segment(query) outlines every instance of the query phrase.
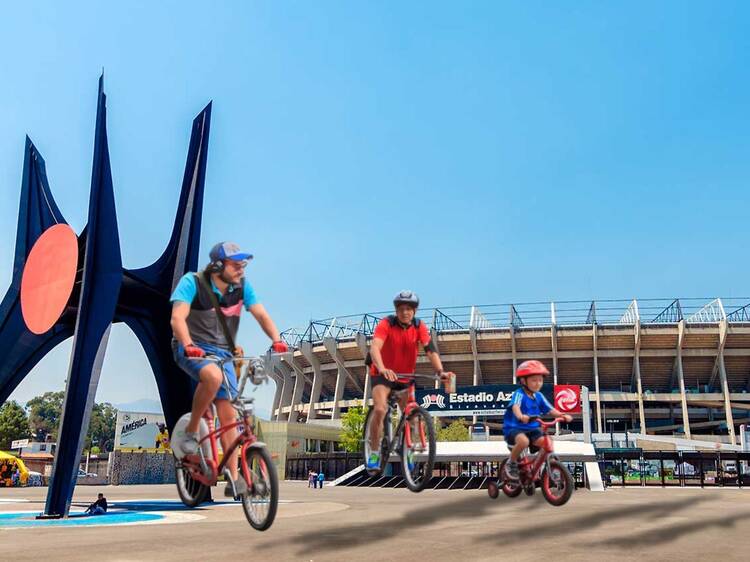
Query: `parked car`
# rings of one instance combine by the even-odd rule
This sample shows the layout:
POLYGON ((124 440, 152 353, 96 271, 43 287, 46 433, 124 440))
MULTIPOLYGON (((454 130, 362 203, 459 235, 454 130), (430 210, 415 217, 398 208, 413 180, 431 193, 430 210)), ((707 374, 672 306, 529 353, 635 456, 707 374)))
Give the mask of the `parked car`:
POLYGON ((79 468, 77 478, 95 478, 99 476, 95 473, 92 473, 84 471, 84 470, 79 468))

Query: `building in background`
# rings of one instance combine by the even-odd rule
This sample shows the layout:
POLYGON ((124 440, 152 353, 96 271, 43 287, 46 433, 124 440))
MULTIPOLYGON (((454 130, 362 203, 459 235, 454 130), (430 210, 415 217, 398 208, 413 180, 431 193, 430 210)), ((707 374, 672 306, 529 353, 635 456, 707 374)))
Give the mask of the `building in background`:
MULTIPOLYGON (((593 432, 599 436, 631 433, 738 444, 740 424, 750 422, 750 299, 721 298, 543 303, 422 309, 417 314, 428 324, 446 369, 456 372, 459 388, 515 384, 515 369, 520 362, 530 359, 542 360, 551 371, 550 384, 587 386, 593 432)), ((337 421, 348 408, 369 403, 370 389, 364 361, 376 323, 390 312, 332 318, 312 322, 303 330, 288 330, 282 335, 293 351, 271 357, 271 373, 277 384, 271 419, 282 422, 314 424, 321 420, 337 421)), ((497 432, 503 420, 500 411, 484 416, 469 412, 469 422, 486 422, 497 432)), ((420 353, 417 371, 430 369, 425 355, 420 353)), ((580 420, 570 429, 582 431, 580 420)))

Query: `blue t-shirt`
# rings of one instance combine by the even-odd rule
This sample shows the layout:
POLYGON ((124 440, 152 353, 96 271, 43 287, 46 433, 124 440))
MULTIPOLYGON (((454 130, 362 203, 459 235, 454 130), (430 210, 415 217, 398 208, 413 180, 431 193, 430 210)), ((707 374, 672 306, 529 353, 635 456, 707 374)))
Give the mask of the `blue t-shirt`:
MULTIPOLYGON (((174 290, 170 298, 171 302, 179 301, 191 304, 196 295, 198 290, 197 280, 194 273, 186 273, 180 280, 174 290)), ((247 310, 253 305, 259 302, 252 287, 246 278, 243 278, 243 299, 244 305, 247 310)), ((220 297, 222 296, 220 292, 211 279, 211 285, 214 292, 220 297)), ((239 288, 231 284, 227 290, 231 292, 239 288)))
POLYGON ((533 397, 529 397, 523 388, 519 388, 512 394, 510 402, 505 412, 503 430, 505 434, 511 431, 528 431, 540 428, 540 421, 533 421, 526 424, 522 423, 513 413, 512 408, 515 404, 520 404, 521 413, 530 416, 542 416, 548 413, 553 407, 541 392, 535 392, 533 397))

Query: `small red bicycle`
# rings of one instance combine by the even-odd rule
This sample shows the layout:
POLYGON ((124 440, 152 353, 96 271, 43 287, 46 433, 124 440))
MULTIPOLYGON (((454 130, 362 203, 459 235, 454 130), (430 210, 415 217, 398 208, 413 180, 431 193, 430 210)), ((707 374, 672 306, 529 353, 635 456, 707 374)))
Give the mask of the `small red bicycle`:
POLYGON ((200 424, 200 445, 196 454, 182 455, 180 447, 180 439, 190 418, 190 413, 183 415, 177 423, 173 432, 172 447, 175 458, 176 482, 179 496, 186 506, 195 507, 203 502, 210 488, 217 483, 219 475, 228 476, 229 472, 224 463, 235 449, 240 448, 240 470, 249 490, 241 498, 243 509, 249 523, 254 529, 263 531, 269 528, 274 521, 278 504, 278 476, 270 454, 264 443, 258 441, 254 433, 253 410, 254 398, 243 398, 243 392, 248 378, 255 386, 269 379, 264 373, 260 359, 253 357, 234 357, 223 359, 213 356, 205 356, 217 364, 223 373, 225 387, 229 387, 223 364, 232 361, 241 361, 245 366, 239 380, 238 395, 231 403, 238 414, 236 423, 216 428, 214 405, 206 410, 200 424), (236 426, 240 434, 219 462, 218 437, 236 426))
POLYGON ((517 497, 523 491, 530 496, 534 494, 536 485, 539 484, 546 500, 553 506, 562 506, 571 498, 574 486, 573 479, 568 470, 555 454, 552 440, 547 433, 547 429, 553 426, 558 422, 564 422, 565 418, 557 418, 549 422, 540 419, 536 416, 531 416, 530 421, 539 420, 544 437, 544 442, 541 448, 531 446, 529 450, 524 452, 518 462, 519 474, 519 480, 511 480, 506 476, 505 467, 508 459, 502 461, 499 468, 499 477, 497 481, 491 481, 487 487, 488 494, 492 499, 497 499, 500 488, 507 497, 517 497))

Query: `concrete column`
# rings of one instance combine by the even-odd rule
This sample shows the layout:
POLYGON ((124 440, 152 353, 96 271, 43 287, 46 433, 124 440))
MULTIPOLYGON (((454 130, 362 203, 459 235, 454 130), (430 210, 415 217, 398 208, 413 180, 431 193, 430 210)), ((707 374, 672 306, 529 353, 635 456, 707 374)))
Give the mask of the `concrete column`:
POLYGON ((646 430, 645 415, 643 399, 643 393, 640 368, 640 320, 638 319, 635 324, 635 348, 633 364, 633 376, 635 380, 637 388, 638 408, 639 413, 640 433, 646 435, 646 430))
MULTIPOLYGON (((434 327, 430 330, 430 336, 431 340, 434 344, 436 350, 439 354, 438 334, 434 327)), ((434 389, 439 389, 440 387, 440 381, 436 380, 434 384, 434 389)))
POLYGON ((599 379, 598 362, 597 342, 598 326, 595 320, 592 326, 593 348, 593 368, 594 380, 596 395, 596 425, 598 433, 602 433, 603 421, 602 423, 601 392, 599 379))
MULTIPOLYGON (((371 378, 369 373, 369 369, 366 365, 363 396, 362 407, 367 410, 371 392, 371 378)), ((369 352, 369 348, 366 335, 362 333, 356 333, 355 339, 360 351, 365 359, 367 358, 369 352)))
POLYGON ((553 384, 558 385, 558 361, 557 340, 556 317, 556 312, 554 303, 551 303, 551 340, 553 360, 553 384))
POLYGON ((585 443, 592 443, 591 428, 591 417, 589 395, 588 387, 582 385, 581 390, 582 419, 583 427, 583 435, 585 443))
POLYGON ((512 367, 512 380, 513 384, 516 384, 516 373, 518 366, 517 351, 516 346, 515 333, 515 329, 512 324, 509 329, 510 331, 511 345, 512 367))
POLYGON ((312 344, 309 342, 301 342, 300 346, 300 350, 302 354, 311 365, 313 372, 313 380, 310 397, 307 420, 308 423, 317 418, 317 412, 315 406, 320 400, 323 378, 323 374, 318 360, 312 350, 312 344))
POLYGON ((724 405, 726 420, 731 445, 736 444, 736 439, 733 416, 730 398, 730 391, 727 378, 724 360, 724 348, 726 340, 727 330, 727 320, 725 319, 720 322, 720 338, 718 360, 718 367, 724 398, 724 405))
POLYGON ((273 363, 275 371, 280 374, 283 380, 283 385, 281 397, 276 420, 279 421, 288 421, 289 417, 289 414, 283 413, 281 409, 292 405, 292 399, 294 386, 295 382, 292 376, 292 369, 286 364, 282 363, 279 357, 275 355, 273 363))
POLYGON ((687 439, 691 439, 691 434, 686 395, 684 380, 684 376, 682 364, 682 349, 684 340, 685 328, 685 321, 681 319, 678 323, 678 340, 676 364, 677 373, 681 402, 681 407, 683 422, 685 436, 687 439))
POLYGON ((343 367, 339 366, 337 370, 337 376, 334 394, 334 403, 331 414, 331 419, 340 419, 340 402, 342 398, 347 375, 347 371, 343 367))
POLYGON ((339 352, 336 340, 330 337, 325 337, 323 342, 326 349, 333 359, 337 366, 337 377, 334 395, 334 406, 332 410, 331 419, 338 419, 340 416, 340 405, 339 403, 342 398, 347 378, 349 379, 359 392, 363 393, 363 387, 355 377, 350 373, 346 367, 344 359, 339 352))
POLYGON ((299 417, 299 412, 295 409, 301 405, 301 399, 306 382, 309 380, 300 366, 295 363, 293 352, 288 352, 279 355, 282 361, 291 368, 294 375, 295 381, 291 402, 292 409, 288 416, 289 422, 297 422, 299 417))

